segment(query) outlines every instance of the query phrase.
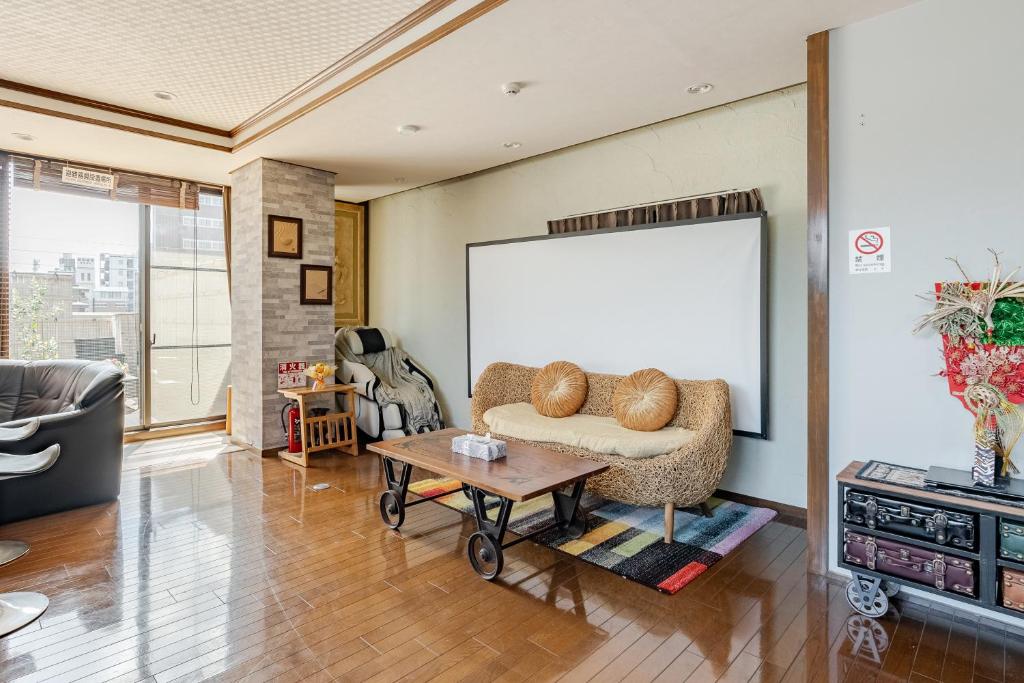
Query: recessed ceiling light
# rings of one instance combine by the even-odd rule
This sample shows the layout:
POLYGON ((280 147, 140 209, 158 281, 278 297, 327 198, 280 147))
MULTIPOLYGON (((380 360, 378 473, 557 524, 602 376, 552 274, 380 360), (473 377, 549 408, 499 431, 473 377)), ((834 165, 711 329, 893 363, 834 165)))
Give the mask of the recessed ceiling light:
POLYGON ((417 125, 411 125, 407 124, 398 126, 396 130, 399 134, 406 135, 411 135, 416 133, 420 131, 421 127, 417 125))
POLYGON ((506 149, 517 149, 521 147, 522 143, 516 141, 504 142, 503 145, 506 149))
POLYGON ((714 88, 713 84, 707 83, 698 83, 692 85, 687 88, 687 92, 690 94, 705 94, 709 92, 714 88))
POLYGON ((170 92, 164 91, 156 91, 152 94, 155 98, 166 101, 170 101, 176 99, 176 95, 170 92))
POLYGON ((35 138, 32 134, 17 132, 11 134, 16 138, 23 141, 29 142, 35 140, 35 138))

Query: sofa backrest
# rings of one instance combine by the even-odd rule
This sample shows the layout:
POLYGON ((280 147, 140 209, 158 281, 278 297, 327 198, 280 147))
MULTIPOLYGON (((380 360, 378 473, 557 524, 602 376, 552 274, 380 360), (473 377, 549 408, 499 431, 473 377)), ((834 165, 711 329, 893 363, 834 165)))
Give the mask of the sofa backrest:
POLYGON ((25 361, 0 360, 0 418, 2 422, 69 411, 78 408, 85 408, 120 390, 124 374, 108 361, 67 360, 25 361))
MULTIPOLYGON (((686 380, 674 379, 679 391, 679 401, 676 412, 669 425, 695 430, 724 409, 728 410, 729 392, 727 383, 723 380, 686 380)), ((529 401, 530 389, 533 379, 541 369, 506 363, 496 363, 485 370, 478 382, 489 381, 511 383, 515 386, 505 386, 503 392, 519 400, 529 401), (491 372, 493 368, 500 372, 491 372)), ((588 382, 587 397, 579 412, 583 414, 601 416, 613 416, 612 399, 615 390, 624 376, 585 372, 588 382)))

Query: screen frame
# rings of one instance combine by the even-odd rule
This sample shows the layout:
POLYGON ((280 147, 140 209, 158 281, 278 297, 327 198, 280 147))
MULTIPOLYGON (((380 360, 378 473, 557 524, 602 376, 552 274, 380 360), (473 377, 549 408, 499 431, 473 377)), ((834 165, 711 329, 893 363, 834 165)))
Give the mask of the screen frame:
POLYGON ((539 235, 471 243, 466 244, 465 256, 467 389, 467 396, 472 399, 472 362, 470 268, 470 252, 472 248, 524 242, 558 239, 581 239, 605 234, 663 228, 684 227, 708 223, 759 218, 760 232, 760 303, 759 307, 760 353, 760 431, 754 431, 733 429, 733 435, 765 440, 769 439, 769 341, 768 337, 769 291, 769 237, 767 211, 761 211, 690 219, 659 222, 633 226, 626 226, 565 233, 539 235))

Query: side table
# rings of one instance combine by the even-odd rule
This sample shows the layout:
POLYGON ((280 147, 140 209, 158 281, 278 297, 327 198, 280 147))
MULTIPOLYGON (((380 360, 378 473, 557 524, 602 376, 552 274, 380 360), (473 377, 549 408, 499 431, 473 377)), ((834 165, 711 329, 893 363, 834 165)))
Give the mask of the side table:
POLYGON ((297 402, 301 417, 301 441, 302 449, 300 453, 292 453, 285 449, 279 452, 280 458, 307 468, 310 454, 321 451, 333 449, 342 450, 356 457, 359 453, 356 432, 354 408, 355 404, 355 391, 353 386, 345 384, 332 384, 320 388, 282 389, 278 393, 289 399, 297 402), (333 412, 320 416, 311 416, 307 414, 305 399, 309 396, 344 393, 347 410, 343 412, 333 412))

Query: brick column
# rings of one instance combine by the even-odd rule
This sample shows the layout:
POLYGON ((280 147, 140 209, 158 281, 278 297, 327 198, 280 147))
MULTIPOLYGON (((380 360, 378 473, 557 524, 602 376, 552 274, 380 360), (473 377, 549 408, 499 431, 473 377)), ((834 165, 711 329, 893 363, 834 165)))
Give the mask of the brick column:
POLYGON ((292 360, 333 360, 333 307, 329 305, 299 305, 299 264, 334 265, 334 173, 261 158, 253 161, 231 173, 231 266, 233 438, 260 450, 278 448, 287 442, 278 417, 285 402, 277 393, 277 362, 292 360), (303 219, 303 259, 268 258, 268 216, 272 214, 303 219))

